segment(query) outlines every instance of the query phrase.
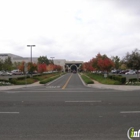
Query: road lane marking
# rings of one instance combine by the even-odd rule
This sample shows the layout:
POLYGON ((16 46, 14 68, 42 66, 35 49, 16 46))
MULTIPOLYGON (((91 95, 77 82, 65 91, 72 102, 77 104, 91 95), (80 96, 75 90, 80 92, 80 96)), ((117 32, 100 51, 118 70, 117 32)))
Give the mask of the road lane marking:
POLYGON ((103 102, 100 100, 97 100, 93 101, 65 101, 65 103, 90 103, 103 102))
POLYGON ((19 112, 0 112, 0 114, 19 114, 19 112))
POLYGON ((140 113, 140 111, 122 111, 119 113, 126 114, 124 113, 131 114, 136 113, 140 113))
POLYGON ((69 82, 72 76, 72 73, 62 88, 63 89, 65 89, 69 82))
MULTIPOLYGON (((82 93, 80 92, 87 93, 96 93, 100 92, 103 93, 101 92, 106 93, 112 93, 112 91, 95 91, 89 90, 91 91, 83 90, 65 90, 65 91, 61 89, 59 91, 59 88, 56 88, 51 90, 48 88, 43 89, 45 90, 33 90, 29 91, 31 90, 19 91, 14 91, 14 93, 10 91, 4 91, 3 93, 9 94, 20 93, 18 94, 22 93, 26 93, 24 92, 29 93, 39 93, 37 92, 42 93, 40 92, 44 93, 48 92, 46 93, 51 92, 63 92, 61 93, 66 92, 76 93, 74 92, 79 93, 77 92, 82 93)), ((119 93, 117 91, 113 91, 115 93, 119 93)))

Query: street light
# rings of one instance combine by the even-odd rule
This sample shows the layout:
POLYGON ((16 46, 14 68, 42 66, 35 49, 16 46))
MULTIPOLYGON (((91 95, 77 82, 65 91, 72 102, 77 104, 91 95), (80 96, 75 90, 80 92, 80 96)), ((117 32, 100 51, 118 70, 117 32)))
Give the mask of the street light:
POLYGON ((52 58, 52 62, 54 65, 53 61, 53 58, 56 58, 54 57, 49 57, 52 58))
POLYGON ((28 45, 26 46, 31 48, 31 64, 32 62, 32 47, 35 47, 35 45, 28 45))
MULTIPOLYGON (((52 64, 55 64, 53 62, 53 58, 56 58, 54 57, 49 57, 52 58, 52 64)), ((53 74, 53 70, 52 68, 52 72, 53 74)))

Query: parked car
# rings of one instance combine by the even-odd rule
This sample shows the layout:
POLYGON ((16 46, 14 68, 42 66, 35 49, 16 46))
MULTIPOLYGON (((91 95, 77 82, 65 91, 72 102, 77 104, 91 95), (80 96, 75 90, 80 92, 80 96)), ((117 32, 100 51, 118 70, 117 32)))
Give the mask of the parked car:
POLYGON ((140 70, 136 70, 136 72, 135 70, 136 74, 140 74, 140 70))
POLYGON ((136 74, 136 72, 132 70, 129 70, 131 71, 124 73, 127 75, 131 75, 136 74))
POLYGON ((0 75, 2 75, 2 73, 4 72, 0 71, 0 75))
POLYGON ((12 73, 8 72, 2 72, 2 74, 0 75, 5 76, 12 76, 12 73))
POLYGON ((126 74, 124 73, 129 72, 129 70, 122 70, 122 72, 121 70, 119 74, 126 74))
POLYGON ((24 73, 19 70, 13 70, 10 72, 14 75, 24 75, 22 74, 24 73))
POLYGON ((120 72, 120 70, 111 70, 111 73, 115 74, 119 74, 120 72))

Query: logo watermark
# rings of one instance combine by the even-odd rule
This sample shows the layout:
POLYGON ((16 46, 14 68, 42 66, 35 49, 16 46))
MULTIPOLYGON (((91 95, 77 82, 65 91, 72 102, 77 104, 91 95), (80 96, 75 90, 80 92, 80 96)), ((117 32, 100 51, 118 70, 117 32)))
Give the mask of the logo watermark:
POLYGON ((139 138, 140 136, 140 129, 136 131, 135 131, 134 127, 130 127, 127 132, 127 138, 128 136, 129 140, 133 140, 133 138, 139 138))

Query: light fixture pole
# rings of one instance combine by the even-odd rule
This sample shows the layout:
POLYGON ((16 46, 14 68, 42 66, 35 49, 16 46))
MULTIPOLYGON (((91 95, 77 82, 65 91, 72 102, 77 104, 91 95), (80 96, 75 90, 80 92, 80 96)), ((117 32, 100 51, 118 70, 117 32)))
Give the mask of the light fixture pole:
POLYGON ((54 57, 49 57, 52 58, 52 62, 54 65, 53 61, 53 58, 56 58, 54 57))
POLYGON ((32 47, 35 47, 35 45, 28 45, 26 46, 31 48, 31 64, 32 62, 32 47))
MULTIPOLYGON (((54 66, 53 59, 54 58, 56 57, 49 57, 52 58, 52 63, 54 66)), ((53 70, 52 68, 52 72, 53 74, 53 70)))

